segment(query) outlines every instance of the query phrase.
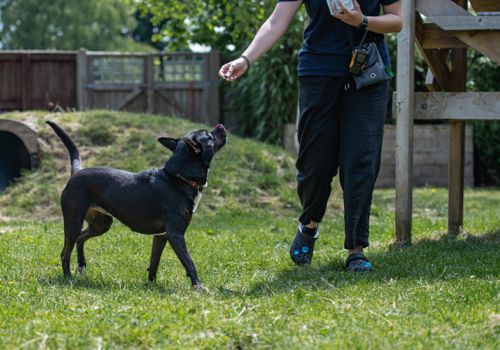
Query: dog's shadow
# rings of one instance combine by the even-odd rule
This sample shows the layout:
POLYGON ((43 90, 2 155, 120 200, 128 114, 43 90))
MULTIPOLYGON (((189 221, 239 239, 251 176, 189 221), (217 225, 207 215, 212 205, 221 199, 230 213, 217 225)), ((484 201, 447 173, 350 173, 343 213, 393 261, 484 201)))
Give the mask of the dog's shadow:
POLYGON ((271 295, 279 293, 289 293, 293 291, 335 290, 339 290, 350 285, 361 283, 365 286, 370 284, 375 286, 387 283, 394 280, 416 280, 432 283, 439 280, 451 280, 466 278, 487 279, 500 277, 500 257, 498 253, 500 246, 500 230, 476 236, 456 237, 444 234, 438 239, 423 239, 411 246, 404 248, 392 247, 388 250, 367 254, 376 270, 368 273, 353 273, 344 271, 344 261, 339 258, 323 263, 314 263, 310 266, 304 267, 291 267, 278 272, 268 279, 255 283, 253 287, 242 294, 251 295, 271 295))
MULTIPOLYGON (((212 287, 218 296, 225 297, 269 296, 276 294, 286 294, 304 291, 327 290, 335 290, 339 291, 351 285, 361 283, 365 286, 369 285, 378 286, 388 283, 393 280, 412 280, 431 283, 441 280, 453 280, 472 277, 477 279, 500 278, 500 257, 498 253, 500 246, 500 230, 476 236, 456 237, 443 234, 439 239, 422 239, 410 247, 402 248, 392 247, 386 250, 367 254, 376 269, 372 273, 350 273, 344 271, 344 260, 339 257, 325 262, 315 262, 309 267, 294 267, 290 260, 290 267, 266 274, 264 278, 253 284, 248 288, 231 288, 224 286, 212 287)), ((186 288, 185 284, 180 284, 175 281, 140 282, 136 279, 122 280, 99 276, 91 277, 87 275, 68 278, 55 272, 53 274, 38 278, 38 284, 51 287, 96 290, 102 293, 111 293, 125 289, 145 293, 149 292, 162 295, 173 295, 186 288)))
POLYGON ((132 291, 143 292, 150 292, 162 295, 172 295, 178 293, 180 288, 183 288, 173 282, 168 284, 148 281, 140 282, 130 280, 126 281, 113 279, 97 278, 92 278, 85 275, 83 276, 75 276, 68 278, 60 274, 55 274, 38 278, 37 280, 40 285, 52 287, 77 289, 86 290, 95 290, 101 293, 113 293, 117 291, 126 289, 132 291))

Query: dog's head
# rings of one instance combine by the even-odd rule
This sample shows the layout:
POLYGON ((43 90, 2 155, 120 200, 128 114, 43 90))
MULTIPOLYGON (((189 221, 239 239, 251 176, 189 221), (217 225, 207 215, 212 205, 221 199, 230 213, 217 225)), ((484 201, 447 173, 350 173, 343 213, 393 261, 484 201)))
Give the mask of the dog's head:
POLYGON ((165 166, 169 170, 177 172, 190 179, 195 178, 206 178, 206 172, 214 155, 225 145, 227 137, 227 132, 223 125, 219 124, 212 131, 204 130, 196 130, 190 132, 178 139, 166 137, 157 138, 159 142, 174 153, 165 166))

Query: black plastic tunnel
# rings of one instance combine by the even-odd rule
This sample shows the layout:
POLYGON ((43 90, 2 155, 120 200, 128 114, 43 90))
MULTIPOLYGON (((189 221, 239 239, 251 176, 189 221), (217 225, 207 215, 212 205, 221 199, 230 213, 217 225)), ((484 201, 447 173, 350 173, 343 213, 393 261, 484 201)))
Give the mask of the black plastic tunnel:
POLYGON ((38 166, 38 145, 36 132, 21 122, 5 119, 0 119, 0 192, 4 191, 16 178, 20 177, 22 169, 31 169, 38 166))

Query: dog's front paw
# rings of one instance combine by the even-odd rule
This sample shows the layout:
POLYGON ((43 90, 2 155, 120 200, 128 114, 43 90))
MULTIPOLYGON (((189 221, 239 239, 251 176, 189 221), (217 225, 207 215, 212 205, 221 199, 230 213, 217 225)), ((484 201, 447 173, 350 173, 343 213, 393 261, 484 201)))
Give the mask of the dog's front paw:
POLYGON ((192 285, 193 289, 197 291, 198 292, 204 293, 208 293, 209 291, 209 289, 204 286, 201 282, 199 282, 192 285))
POLYGON ((78 267, 78 271, 79 275, 84 275, 86 271, 86 265, 79 265, 78 267))

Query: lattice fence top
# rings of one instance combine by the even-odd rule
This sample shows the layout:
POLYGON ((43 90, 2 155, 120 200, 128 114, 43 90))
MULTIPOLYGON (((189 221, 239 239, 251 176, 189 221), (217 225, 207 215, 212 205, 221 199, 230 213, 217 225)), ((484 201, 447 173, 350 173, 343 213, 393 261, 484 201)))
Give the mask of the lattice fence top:
POLYGON ((90 66, 92 81, 97 84, 118 83, 140 84, 143 80, 144 59, 137 57, 95 57, 91 59, 91 68, 90 66))
POLYGON ((196 81, 201 81, 204 79, 203 74, 204 56, 186 54, 186 55, 165 56, 163 59, 163 69, 162 67, 160 58, 155 58, 155 79, 162 81, 169 82, 196 81))
MULTIPOLYGON (((129 55, 115 56, 97 55, 93 56, 89 55, 91 57, 89 66, 90 74, 93 83, 98 84, 138 84, 143 81, 144 71, 145 57, 140 55, 129 55)), ((181 53, 176 53, 163 56, 155 56, 153 61, 154 71, 154 80, 158 82, 195 82, 205 80, 204 68, 206 65, 206 60, 205 56, 199 54, 181 53)))

